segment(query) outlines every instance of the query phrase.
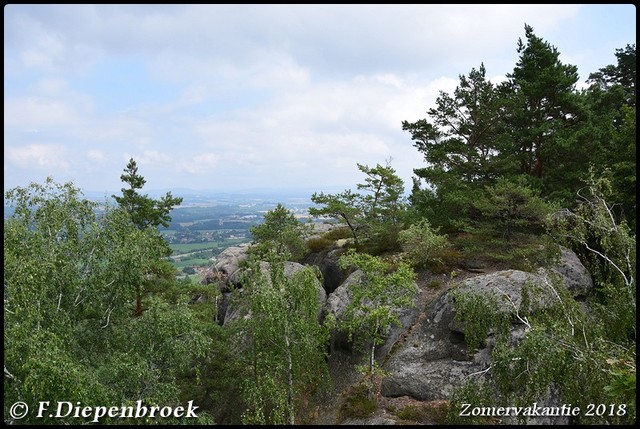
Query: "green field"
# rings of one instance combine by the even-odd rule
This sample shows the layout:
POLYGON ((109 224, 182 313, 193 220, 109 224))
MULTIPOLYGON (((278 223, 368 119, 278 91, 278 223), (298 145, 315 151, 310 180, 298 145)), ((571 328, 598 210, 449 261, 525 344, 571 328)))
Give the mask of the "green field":
POLYGON ((181 271, 183 268, 191 266, 206 266, 211 264, 210 258, 215 256, 222 252, 226 248, 240 244, 245 243, 247 240, 239 239, 226 239, 222 241, 180 244, 168 244, 173 251, 171 261, 175 268, 181 271))
POLYGON ((170 244, 170 246, 173 251, 173 255, 178 255, 184 253, 193 252, 212 249, 218 249, 222 243, 216 242, 204 242, 200 243, 196 243, 174 244, 170 244))
POLYGON ((191 259, 186 259, 177 261, 173 260, 173 265, 177 268, 181 270, 186 267, 193 266, 205 266, 211 264, 211 262, 209 259, 197 258, 189 258, 191 259))

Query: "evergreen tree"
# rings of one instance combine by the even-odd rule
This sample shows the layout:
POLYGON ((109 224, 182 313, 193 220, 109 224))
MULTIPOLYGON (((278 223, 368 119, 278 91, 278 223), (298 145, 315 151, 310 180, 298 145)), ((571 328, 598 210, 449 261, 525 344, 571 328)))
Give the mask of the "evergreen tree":
POLYGON ((366 165, 357 164, 359 170, 366 175, 365 183, 357 184, 357 189, 369 193, 362 195, 360 203, 363 208, 363 214, 366 219, 372 222, 380 222, 391 225, 395 225, 400 222, 402 213, 404 209, 403 195, 404 191, 404 182, 396 173, 394 169, 388 163, 384 166, 377 164, 375 167, 371 168, 366 165))
POLYGON ((498 157, 503 151, 504 140, 502 117, 504 113, 503 88, 495 86, 486 79, 486 67, 482 63, 478 70, 472 69, 468 76, 463 75, 459 76, 460 81, 452 96, 442 91, 436 101, 436 108, 429 109, 428 113, 433 122, 423 119, 412 123, 402 121, 403 130, 410 132, 416 148, 424 155, 424 160, 429 166, 416 170, 416 174, 437 189, 453 181, 460 181, 467 184, 475 184, 479 187, 493 183, 498 175, 509 169, 504 160, 498 157))
POLYGON ((159 200, 152 199, 146 195, 141 195, 138 191, 142 189, 147 181, 138 172, 138 168, 135 160, 131 158, 120 178, 124 183, 128 184, 130 188, 122 188, 122 196, 113 196, 117 203, 128 215, 131 221, 141 232, 134 234, 134 236, 146 235, 153 244, 149 244, 149 249, 158 249, 161 253, 157 255, 144 252, 140 255, 132 258, 130 263, 135 263, 140 259, 151 257, 155 263, 147 271, 143 278, 133 282, 136 289, 136 304, 135 315, 140 316, 143 312, 142 299, 147 289, 160 280, 173 278, 174 274, 170 264, 159 258, 171 255, 172 251, 167 243, 157 230, 158 226, 168 227, 171 219, 169 215, 173 207, 182 203, 183 197, 174 198, 169 191, 159 200))
POLYGON ((589 116, 581 134, 591 150, 591 159, 590 168, 595 168, 598 175, 608 175, 612 181, 613 192, 610 197, 613 202, 618 203, 613 211, 617 217, 626 219, 631 229, 635 232, 636 204, 636 122, 635 89, 636 71, 635 56, 635 44, 616 50, 617 64, 604 67, 589 76, 590 87, 582 94, 589 116))
POLYGON ((486 188, 485 194, 477 200, 474 204, 483 216, 481 222, 485 229, 494 231, 504 239, 510 241, 516 233, 525 233, 536 235, 544 234, 544 220, 547 214, 551 211, 551 207, 540 197, 538 192, 529 187, 525 176, 520 176, 510 180, 505 178, 499 179, 495 185, 486 188))
POLYGON ((165 227, 169 226, 171 219, 169 214, 174 207, 181 204, 184 198, 179 197, 173 197, 170 191, 158 200, 151 199, 146 195, 141 195, 138 191, 142 189, 146 182, 143 176, 139 175, 137 164, 132 157, 124 170, 124 174, 120 176, 121 181, 129 185, 129 188, 122 188, 122 196, 113 196, 118 204, 129 213, 133 222, 138 228, 143 229, 148 226, 157 227, 161 225, 165 227))
POLYGON ((279 203, 276 208, 267 212, 264 216, 264 223, 254 226, 250 230, 256 244, 252 249, 253 252, 262 255, 268 254, 271 250, 275 250, 278 254, 288 254, 292 259, 297 260, 302 258, 306 250, 306 245, 304 239, 304 235, 308 232, 309 228, 303 224, 296 218, 292 212, 279 203))
POLYGON ((505 137, 503 124, 505 87, 494 85, 486 79, 486 68, 482 63, 479 69, 472 69, 468 76, 461 75, 459 84, 452 95, 441 92, 436 101, 436 107, 428 110, 431 121, 424 119, 412 123, 402 121, 403 130, 410 132, 415 146, 423 155, 427 166, 415 169, 414 187, 410 201, 425 212, 432 211, 431 220, 438 225, 455 229, 474 216, 472 203, 485 186, 493 184, 499 176, 514 173, 513 161, 504 155, 510 153, 504 148, 508 141, 505 137), (456 225, 452 225, 452 213, 456 213, 456 225), (421 179, 426 182, 426 188, 421 188, 421 179))
POLYGON ((403 195, 404 183, 387 161, 385 166, 378 164, 373 168, 357 163, 358 169, 366 175, 365 182, 357 184, 357 189, 367 193, 355 193, 349 190, 336 194, 313 193, 311 200, 316 204, 323 204, 325 207, 311 207, 308 212, 313 216, 326 216, 341 220, 347 224, 352 233, 356 246, 367 245, 370 251, 378 253, 383 251, 398 248, 397 234, 402 226, 401 222, 406 212, 406 204, 403 195))
POLYGON ((510 94, 506 112, 507 125, 514 153, 518 161, 520 172, 538 179, 544 195, 548 196, 567 187, 568 173, 576 171, 571 165, 575 155, 576 146, 572 137, 579 119, 578 103, 575 86, 579 78, 576 66, 563 64, 559 59, 560 53, 556 48, 535 34, 531 26, 525 25, 526 42, 519 38, 517 49, 519 59, 512 73, 507 75, 510 94))
POLYGON ((589 75, 588 82, 592 83, 602 90, 606 91, 617 86, 623 89, 624 95, 622 102, 627 105, 635 107, 636 99, 636 43, 627 45, 622 49, 616 49, 615 54, 617 61, 617 65, 608 65, 589 75))

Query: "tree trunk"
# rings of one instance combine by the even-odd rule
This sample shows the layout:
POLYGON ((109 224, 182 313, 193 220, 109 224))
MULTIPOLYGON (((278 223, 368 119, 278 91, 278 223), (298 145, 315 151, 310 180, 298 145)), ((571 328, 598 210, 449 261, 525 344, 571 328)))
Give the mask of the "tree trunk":
POLYGON ((354 239, 354 243, 357 247, 358 245, 358 241, 356 231, 356 227, 352 225, 345 213, 340 213, 340 214, 345 220, 352 233, 354 239))
POLYGON ((380 328, 379 321, 377 321, 376 324, 375 334, 374 334, 370 350, 369 363, 369 379, 368 394, 370 399, 373 399, 375 395, 375 381, 374 377, 375 377, 374 373, 375 365, 375 358, 376 340, 379 328, 380 328))
POLYGON ((285 340, 287 356, 288 371, 287 390, 288 419, 288 425, 295 425, 295 409, 293 399, 293 366, 289 339, 287 334, 285 336, 285 340))

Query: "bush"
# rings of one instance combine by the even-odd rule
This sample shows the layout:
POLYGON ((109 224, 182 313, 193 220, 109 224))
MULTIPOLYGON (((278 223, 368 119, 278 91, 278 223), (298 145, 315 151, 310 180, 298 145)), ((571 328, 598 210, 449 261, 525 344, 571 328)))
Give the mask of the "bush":
POLYGON ((328 239, 323 237, 314 237, 307 240, 307 245, 308 249, 312 252, 319 252, 330 247, 334 242, 334 241, 328 239))
POLYGON ((377 409, 377 402, 369 397, 368 387, 366 383, 359 383, 359 384, 352 386, 343 393, 344 400, 339 409, 338 414, 338 422, 342 422, 347 419, 352 418, 366 418, 373 414, 377 409))
POLYGON ((411 263, 417 267, 424 267, 431 262, 441 262, 438 254, 443 251, 447 244, 447 240, 445 236, 437 234, 438 229, 433 229, 427 219, 423 219, 404 230, 399 232, 399 240, 403 250, 411 263))
POLYGON ((349 228, 344 226, 339 226, 341 227, 336 227, 327 232, 323 234, 322 238, 333 241, 344 239, 353 238, 352 234, 349 228))
POLYGON ((410 422, 422 423, 423 424, 443 423, 446 419, 448 411, 448 403, 445 401, 441 401, 437 402, 425 403, 417 405, 407 405, 400 409, 393 412, 397 417, 405 421, 410 422))

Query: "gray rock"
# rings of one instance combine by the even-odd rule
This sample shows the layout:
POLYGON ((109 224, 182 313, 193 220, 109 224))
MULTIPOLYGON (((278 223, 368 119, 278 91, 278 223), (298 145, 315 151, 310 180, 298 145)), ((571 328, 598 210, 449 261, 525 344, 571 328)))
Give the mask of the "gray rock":
MULTIPOLYGON (((509 341, 514 346, 526 335, 526 325, 516 318, 516 309, 520 309, 523 288, 528 287, 536 296, 531 296, 530 311, 539 311, 557 302, 556 289, 564 286, 577 300, 593 291, 593 283, 588 273, 575 254, 567 249, 562 249, 560 262, 554 266, 534 273, 510 270, 472 277, 462 281, 450 290, 444 292, 425 309, 425 316, 397 346, 385 362, 384 369, 388 375, 382 380, 381 394, 390 397, 408 396, 421 400, 449 400, 455 388, 460 387, 475 373, 481 373, 491 365, 491 351, 496 341, 489 335, 482 348, 469 355, 464 335, 465 325, 456 320, 456 312, 452 290, 465 291, 494 297, 498 310, 513 315, 509 341), (555 281, 558 277, 562 280, 561 284, 555 281)), ((548 394, 537 403, 552 406, 562 402, 550 386, 548 394)), ((528 419, 528 424, 564 424, 562 418, 540 420, 528 419)))
MULTIPOLYGON (((352 299, 352 295, 350 290, 352 286, 360 282, 363 274, 361 270, 357 270, 348 276, 346 280, 333 292, 329 294, 323 310, 324 315, 332 314, 336 320, 341 320, 346 310, 352 299)), ((392 326, 385 336, 384 343, 376 347, 376 358, 381 359, 389 352, 399 337, 406 331, 408 327, 414 324, 418 317, 420 310, 417 306, 419 291, 414 298, 414 303, 416 306, 409 308, 399 308, 395 310, 401 326, 392 326)), ((338 349, 353 352, 352 343, 344 332, 336 330, 332 333, 331 342, 331 350, 338 349)))
POLYGON ((348 276, 348 272, 339 267, 339 258, 343 253, 345 249, 333 247, 322 251, 313 253, 306 256, 303 264, 317 266, 322 274, 325 291, 329 294, 335 291, 337 287, 341 285, 345 281, 348 276))
POLYGON ((561 247, 561 255, 559 263, 549 269, 560 275, 563 279, 566 286, 576 299, 581 300, 592 292, 594 287, 593 281, 585 266, 581 262, 575 253, 567 248, 561 247))
POLYGON ((213 267, 215 271, 222 273, 225 275, 229 282, 237 282, 237 273, 240 267, 241 262, 247 259, 247 252, 250 246, 248 243, 227 248, 216 257, 216 261, 213 267))
MULTIPOLYGON (((243 269, 239 269, 233 274, 237 279, 239 289, 236 291, 237 295, 234 300, 227 300, 227 303, 224 317, 222 321, 223 326, 242 317, 248 317, 248 311, 242 301, 242 285, 240 284, 243 269)), ((287 261, 284 265, 284 273, 285 277, 290 278, 300 271, 308 268, 298 263, 287 261)), ((316 277, 314 284, 318 293, 318 301, 320 310, 318 316, 320 319, 322 310, 327 298, 326 293, 319 280, 316 277)), ((260 270, 270 284, 270 265, 266 262, 260 262, 260 270)))
POLYGON ((469 375, 482 370, 480 366, 469 361, 457 361, 450 359, 430 361, 427 366, 418 360, 405 362, 403 368, 393 364, 385 366, 385 370, 394 372, 394 376, 387 377, 383 380, 381 393, 385 396, 391 397, 410 396, 416 399, 425 401, 449 399, 455 388, 463 384, 469 375), (425 384, 425 380, 430 381, 425 384))

